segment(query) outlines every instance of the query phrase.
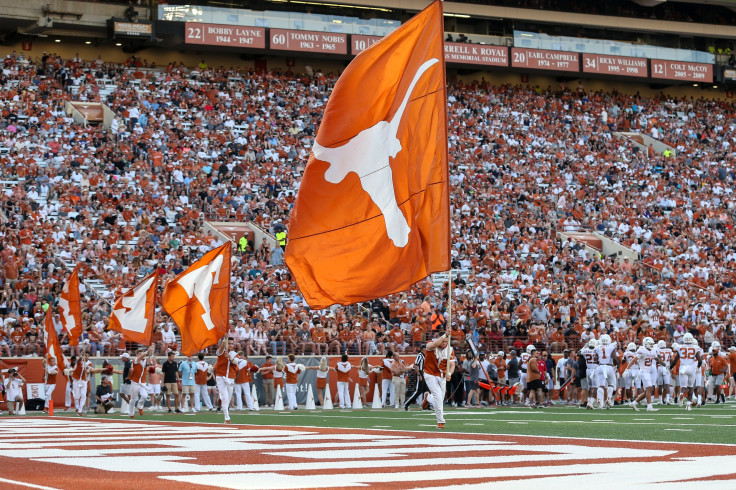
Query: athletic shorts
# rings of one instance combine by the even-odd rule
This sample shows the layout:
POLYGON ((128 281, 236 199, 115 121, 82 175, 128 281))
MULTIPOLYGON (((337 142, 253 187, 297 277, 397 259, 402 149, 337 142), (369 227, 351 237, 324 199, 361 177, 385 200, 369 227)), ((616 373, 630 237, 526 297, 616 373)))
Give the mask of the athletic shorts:
POLYGON ((164 383, 165 388, 166 386, 167 394, 171 395, 171 394, 175 395, 179 394, 178 384, 176 383, 164 383))
POLYGON ((154 384, 148 383, 147 386, 148 391, 150 394, 159 395, 161 392, 161 385, 159 384, 154 384))
POLYGON ((129 384, 122 384, 119 391, 120 393, 121 394, 130 396, 131 392, 131 384, 127 383, 129 384))
POLYGON ((538 379, 533 381, 527 382, 527 389, 532 390, 544 389, 543 388, 543 383, 541 379, 538 379))

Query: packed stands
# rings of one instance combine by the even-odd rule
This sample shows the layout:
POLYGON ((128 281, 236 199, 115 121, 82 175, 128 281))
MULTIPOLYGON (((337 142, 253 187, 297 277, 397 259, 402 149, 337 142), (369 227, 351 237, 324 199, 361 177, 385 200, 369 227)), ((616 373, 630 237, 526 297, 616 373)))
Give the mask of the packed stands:
MULTIPOLYGON (((651 98, 560 87, 497 86, 456 82, 448 87, 452 197, 453 267, 456 271, 452 311, 454 345, 463 349, 468 334, 485 350, 521 349, 531 343, 559 352, 608 331, 620 343, 647 336, 676 341, 688 330, 706 342, 717 338, 724 346, 734 345, 734 170, 734 108, 731 102, 661 96, 651 98), (620 261, 594 254, 577 242, 558 237, 557 231, 594 230, 639 253, 640 261, 620 261), (676 153, 660 154, 617 135, 618 131, 639 131, 669 144, 676 153)), ((51 56, 42 61, 8 57, 0 81, 0 219, 1 225, 0 355, 40 355, 43 345, 39 327, 73 265, 82 264, 85 340, 80 348, 70 348, 57 321, 64 348, 111 355, 131 347, 106 328, 110 301, 144 275, 159 270, 164 283, 220 241, 202 227, 205 219, 251 221, 267 230, 289 225, 289 213, 335 74, 316 72, 311 76, 273 71, 262 73, 201 65, 190 70, 179 63, 160 68, 132 57, 125 66, 51 56), (118 116, 112 127, 77 123, 64 112, 64 100, 105 102, 118 116)), ((364 304, 311 313, 303 302, 278 249, 265 246, 239 254, 233 265, 232 336, 250 354, 293 352, 304 354, 372 354, 394 349, 411 353, 441 322, 440 314, 447 309, 447 283, 428 278, 401 295, 364 304)), ((169 319, 160 313, 155 338, 160 354, 165 348, 161 333, 169 319)))

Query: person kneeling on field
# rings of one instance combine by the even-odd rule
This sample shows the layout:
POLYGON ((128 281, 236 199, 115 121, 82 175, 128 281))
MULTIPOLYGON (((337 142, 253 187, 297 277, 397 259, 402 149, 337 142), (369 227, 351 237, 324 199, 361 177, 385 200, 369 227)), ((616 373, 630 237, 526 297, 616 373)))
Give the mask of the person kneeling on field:
POLYGON ((110 412, 114 407, 114 402, 112 399, 112 387, 109 378, 103 375, 101 378, 101 384, 97 387, 95 395, 96 400, 95 413, 102 414, 110 412))

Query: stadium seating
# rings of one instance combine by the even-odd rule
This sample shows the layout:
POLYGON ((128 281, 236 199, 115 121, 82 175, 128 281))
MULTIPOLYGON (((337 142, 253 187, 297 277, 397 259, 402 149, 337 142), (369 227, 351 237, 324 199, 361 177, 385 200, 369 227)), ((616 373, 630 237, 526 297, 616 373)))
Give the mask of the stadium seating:
MULTIPOLYGON (((734 344, 734 151, 733 104, 703 99, 644 98, 620 93, 458 82, 448 87, 454 269, 453 318, 458 324, 457 347, 465 347, 462 337, 471 334, 482 349, 506 350, 530 344, 560 350, 563 342, 552 340, 559 328, 567 346, 576 347, 589 336, 609 331, 621 342, 650 335, 676 341, 688 329, 702 340, 718 339, 726 346, 734 344), (557 231, 596 231, 639 253, 641 260, 620 262, 591 252, 578 241, 558 239, 557 231), (666 157, 615 134, 620 131, 642 132, 672 146, 677 153, 666 157)), ((112 298, 158 267, 165 281, 219 242, 202 228, 204 220, 249 220, 267 230, 279 222, 288 228, 289 213, 334 76, 317 72, 314 77, 278 72, 260 73, 221 68, 197 72, 172 64, 161 69, 55 59, 41 76, 33 62, 6 64, 0 96, 0 229, 3 234, 0 311, 3 335, 13 355, 38 355, 42 346, 29 340, 27 323, 41 324, 46 307, 54 301, 69 270, 80 262, 88 301, 84 319, 85 328, 100 330, 105 354, 124 348, 116 334, 105 331, 112 298), (78 125, 62 111, 64 99, 106 103, 121 121, 116 133, 99 124, 78 125), (61 85, 61 70, 71 72, 70 84, 61 85)), ((233 333, 244 347, 253 343, 251 327, 263 326, 273 339, 287 339, 287 349, 303 352, 306 344, 297 333, 315 320, 306 308, 286 267, 264 246, 243 254, 233 270, 232 307, 233 333)), ((317 313, 328 329, 328 353, 381 353, 394 346, 379 323, 401 319, 410 351, 431 335, 430 306, 446 307, 446 281, 424 280, 406 293, 381 301, 317 313), (422 334, 412 338, 411 325, 422 325, 422 334), (402 307, 408 308, 410 321, 398 315, 402 307)))

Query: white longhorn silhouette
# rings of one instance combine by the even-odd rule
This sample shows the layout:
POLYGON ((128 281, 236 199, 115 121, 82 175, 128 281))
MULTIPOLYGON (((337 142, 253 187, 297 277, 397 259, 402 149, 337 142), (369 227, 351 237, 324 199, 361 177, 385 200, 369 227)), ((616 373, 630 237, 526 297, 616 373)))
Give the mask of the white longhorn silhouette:
POLYGON ((438 58, 432 58, 421 65, 415 75, 400 106, 390 121, 381 121, 359 133, 349 141, 341 146, 333 148, 324 147, 315 141, 312 151, 317 159, 330 163, 330 166, 325 173, 325 179, 329 182, 336 184, 340 182, 351 172, 355 172, 359 178, 363 189, 380 210, 384 217, 387 234, 397 248, 407 246, 411 229, 397 203, 389 158, 394 158, 402 149, 401 143, 397 136, 401 120, 408 101, 416 84, 425 71, 438 62, 438 58))

